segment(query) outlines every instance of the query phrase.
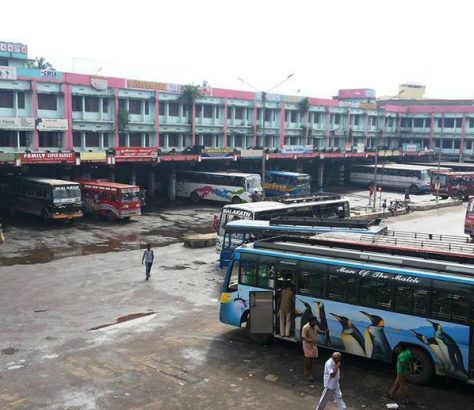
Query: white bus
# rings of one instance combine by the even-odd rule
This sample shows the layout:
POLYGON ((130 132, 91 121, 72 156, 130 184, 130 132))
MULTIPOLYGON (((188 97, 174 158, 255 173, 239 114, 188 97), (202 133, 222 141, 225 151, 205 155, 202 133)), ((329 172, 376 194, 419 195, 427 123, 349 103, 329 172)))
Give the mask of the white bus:
POLYGON ((225 231, 225 226, 228 222, 236 220, 270 220, 273 218, 281 216, 289 216, 310 217, 323 219, 332 218, 346 218, 350 217, 350 207, 348 199, 340 199, 317 200, 306 202, 287 203, 274 201, 264 201, 241 204, 225 205, 220 214, 217 232, 216 249, 217 254, 221 252, 225 231))
MULTIPOLYGON (((430 192, 431 188, 431 174, 433 170, 437 170, 437 166, 424 166, 404 164, 394 164, 379 164, 377 167, 377 174, 376 185, 379 187, 406 190, 413 194, 430 192)), ((374 165, 353 165, 351 169, 350 178, 350 182, 354 184, 363 185, 369 187, 373 185, 374 181, 374 165)), ((446 167, 442 170, 449 170, 446 167)))
POLYGON ((194 202, 204 199, 208 200, 226 202, 236 204, 243 202, 250 202, 252 195, 262 196, 262 188, 260 175, 247 173, 221 172, 205 172, 183 171, 176 174, 176 197, 189 198, 194 202))

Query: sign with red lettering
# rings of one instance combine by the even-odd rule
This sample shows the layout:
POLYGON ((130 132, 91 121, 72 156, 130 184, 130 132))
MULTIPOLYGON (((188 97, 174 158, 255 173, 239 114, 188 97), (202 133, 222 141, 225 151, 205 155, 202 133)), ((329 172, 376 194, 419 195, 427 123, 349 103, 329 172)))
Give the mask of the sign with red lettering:
POLYGON ((115 158, 116 162, 127 162, 156 161, 158 157, 158 148, 154 147, 117 147, 115 150, 115 158))
POLYGON ((64 163, 68 163, 75 164, 76 160, 76 154, 73 152, 36 152, 32 153, 26 153, 20 154, 20 160, 22 164, 39 164, 46 163, 51 164, 55 163, 57 164, 64 163))

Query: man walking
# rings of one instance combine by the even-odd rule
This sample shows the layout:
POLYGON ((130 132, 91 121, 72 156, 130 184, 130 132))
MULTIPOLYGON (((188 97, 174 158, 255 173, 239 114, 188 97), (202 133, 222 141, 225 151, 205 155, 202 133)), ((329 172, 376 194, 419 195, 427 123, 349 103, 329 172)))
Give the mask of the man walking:
POLYGON ((154 253, 152 249, 151 248, 150 244, 147 244, 142 259, 142 264, 145 263, 145 267, 146 279, 147 282, 151 274, 151 270, 154 259, 154 253))
POLYGON ((322 331, 317 325, 317 320, 315 316, 311 316, 308 323, 303 326, 302 333, 302 342, 303 350, 305 358, 305 374, 309 379, 310 382, 314 381, 314 377, 313 373, 314 363, 318 356, 318 349, 316 343, 318 334, 321 333, 323 334, 328 332, 328 330, 322 331))
POLYGON ((340 369, 341 353, 337 352, 334 352, 331 357, 325 363, 323 379, 324 383, 324 389, 317 407, 316 410, 323 410, 329 401, 335 401, 338 410, 343 410, 347 408, 346 404, 343 401, 339 383, 340 375, 340 369))
POLYGON ((395 380, 391 387, 387 396, 389 399, 393 400, 396 392, 400 390, 404 396, 406 402, 412 403, 411 402, 408 397, 407 377, 410 373, 412 369, 412 355, 410 351, 405 343, 400 343, 399 347, 400 351, 397 358, 397 362, 396 366, 397 370, 397 375, 395 380))

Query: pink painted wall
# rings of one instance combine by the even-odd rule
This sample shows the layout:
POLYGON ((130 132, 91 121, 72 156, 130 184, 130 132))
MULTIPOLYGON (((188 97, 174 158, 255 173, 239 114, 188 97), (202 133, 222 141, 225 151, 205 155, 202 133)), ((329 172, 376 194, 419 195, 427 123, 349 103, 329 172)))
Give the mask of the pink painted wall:
POLYGON ((73 131, 72 108, 72 101, 71 86, 67 84, 64 84, 64 115, 67 120, 68 124, 68 129, 65 133, 65 141, 64 148, 67 150, 73 150, 73 131))
POLYGON ((280 105, 280 121, 279 140, 279 146, 280 148, 283 147, 284 143, 285 131, 285 103, 281 102, 280 105))
POLYGON ((64 81, 69 84, 76 85, 80 85, 91 86, 91 79, 95 78, 107 80, 108 86, 110 88, 126 88, 126 79, 121 78, 109 77, 98 76, 83 74, 68 73, 64 73, 64 81))
POLYGON ((228 100, 226 96, 224 99, 224 147, 227 147, 228 145, 228 137, 227 133, 228 129, 228 105, 228 100))
POLYGON ((155 145, 160 148, 160 141, 159 137, 160 125, 159 106, 159 90, 155 91, 155 99, 154 97, 155 103, 155 145))
MULTIPOLYGON (((31 84, 32 90, 32 110, 33 118, 37 119, 38 115, 38 109, 37 86, 37 82, 36 80, 32 80, 31 84)), ((38 150, 39 146, 39 142, 38 131, 35 125, 35 128, 33 132, 33 150, 38 150)))

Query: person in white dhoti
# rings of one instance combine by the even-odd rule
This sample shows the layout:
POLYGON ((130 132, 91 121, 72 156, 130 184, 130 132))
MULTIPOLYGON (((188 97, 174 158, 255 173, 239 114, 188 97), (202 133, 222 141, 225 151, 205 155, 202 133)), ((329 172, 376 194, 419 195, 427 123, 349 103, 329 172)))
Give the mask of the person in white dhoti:
POLYGON ((323 379, 324 383, 324 389, 319 401, 319 403, 315 410, 323 410, 330 401, 335 401, 338 410, 345 410, 347 407, 342 398, 339 382, 340 378, 340 373, 341 353, 337 352, 334 352, 331 357, 325 362, 323 379))

